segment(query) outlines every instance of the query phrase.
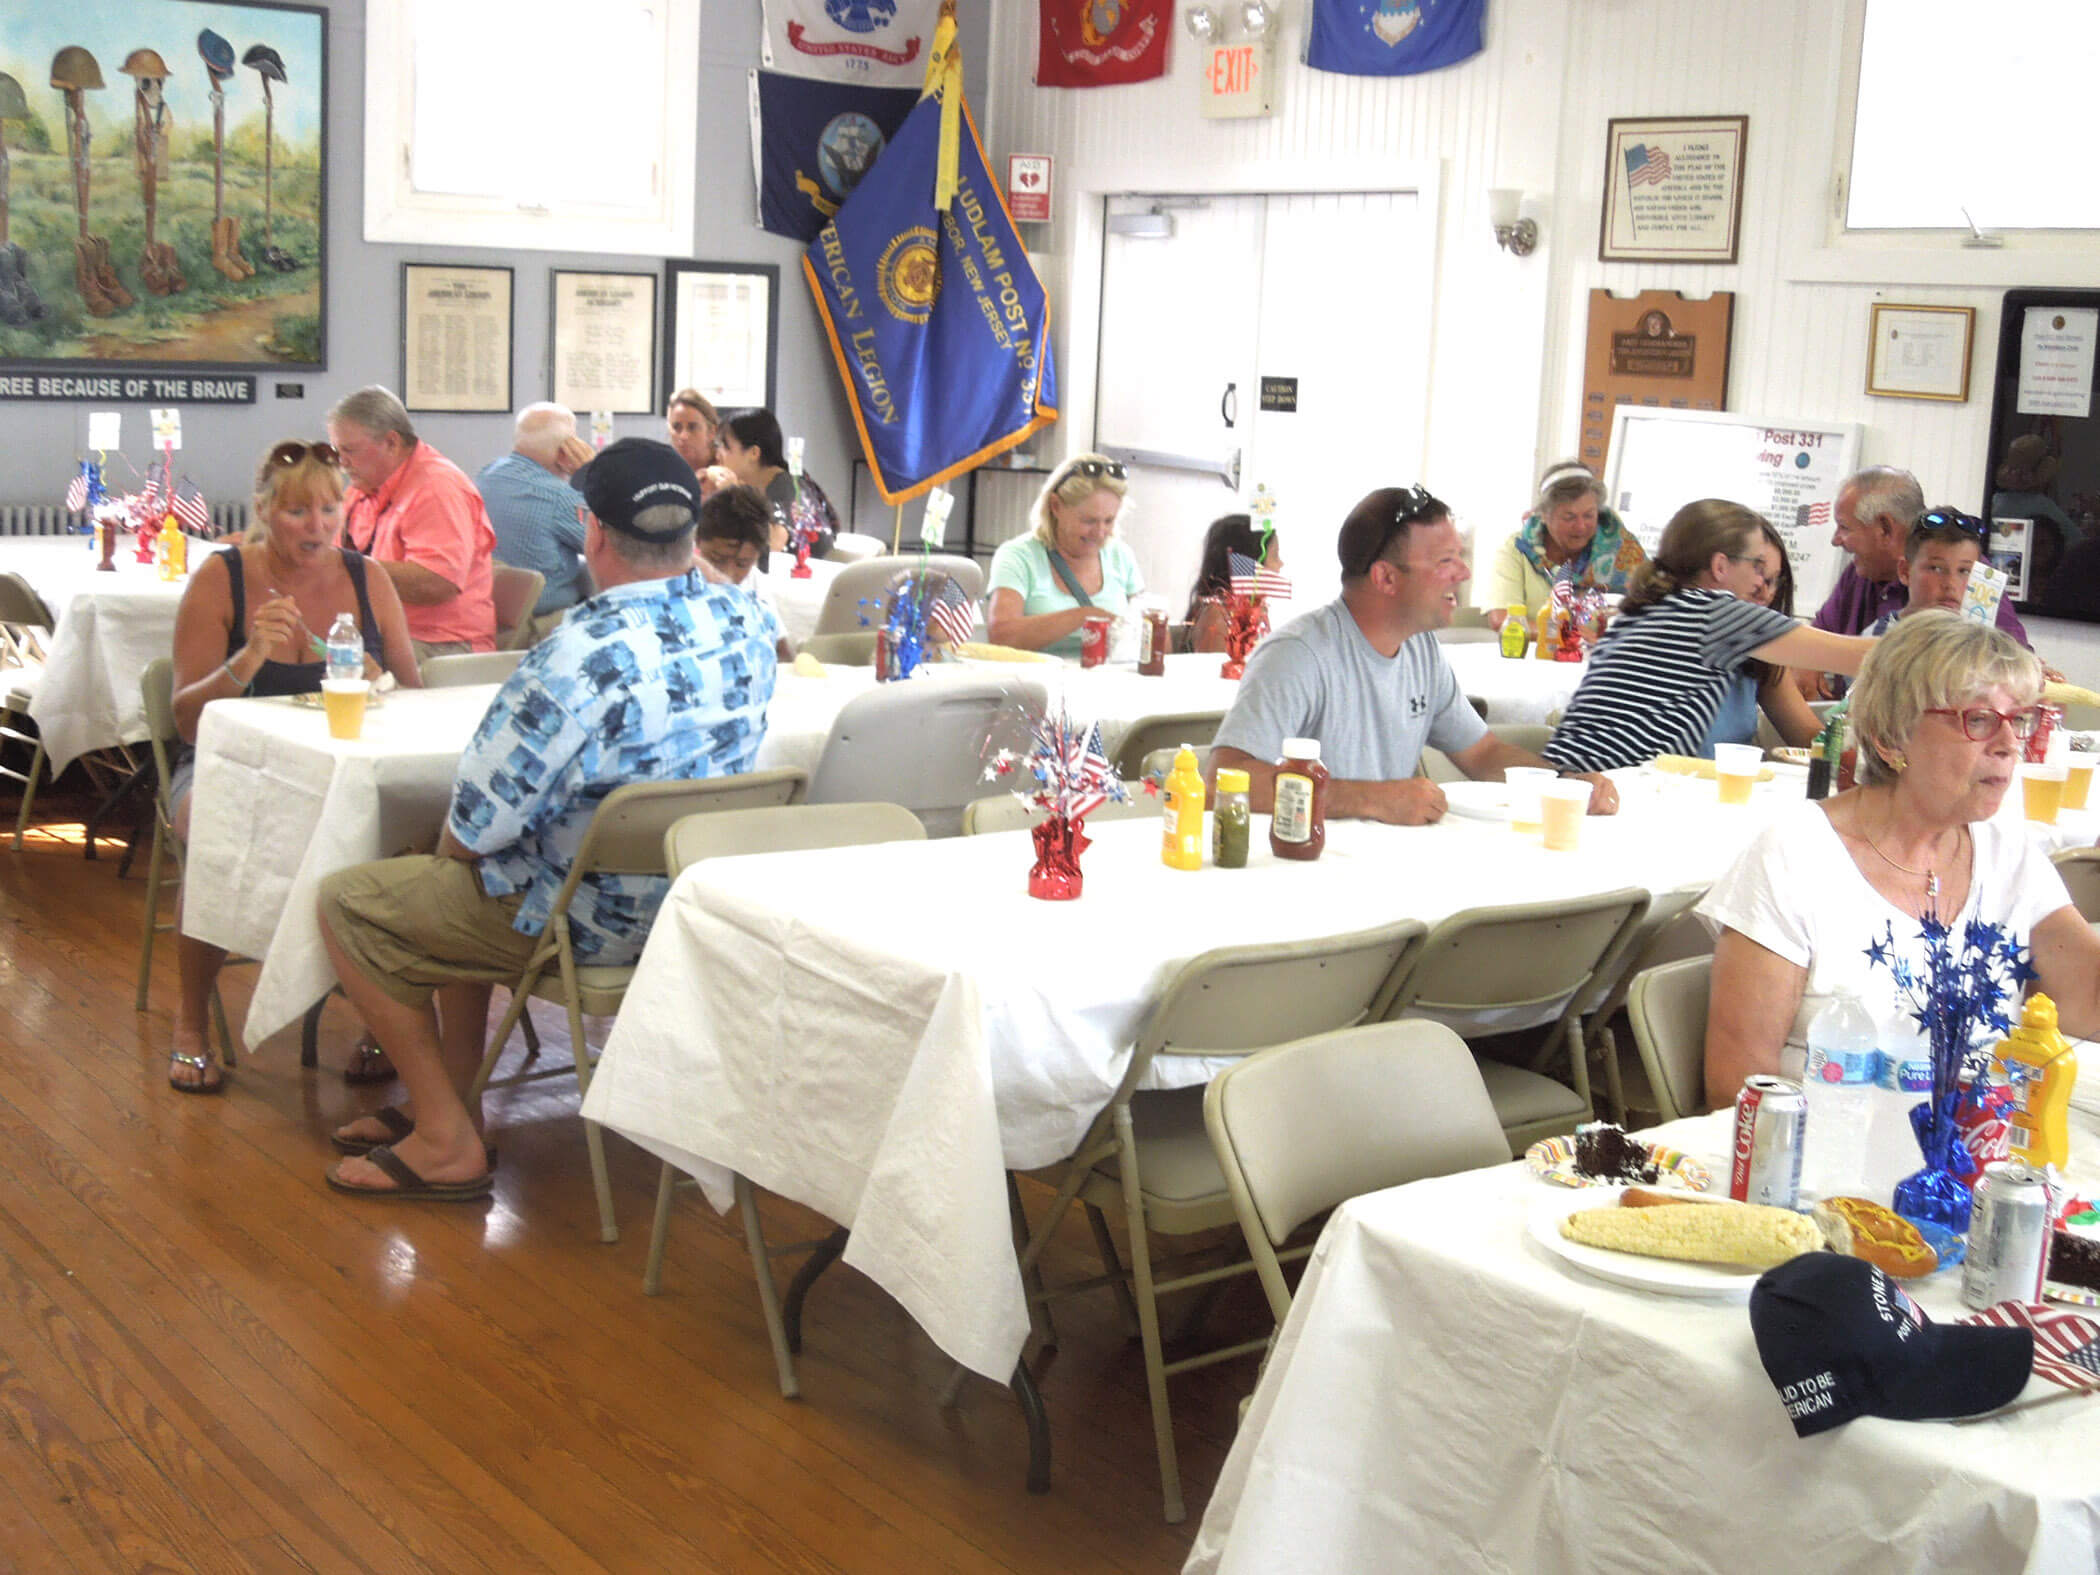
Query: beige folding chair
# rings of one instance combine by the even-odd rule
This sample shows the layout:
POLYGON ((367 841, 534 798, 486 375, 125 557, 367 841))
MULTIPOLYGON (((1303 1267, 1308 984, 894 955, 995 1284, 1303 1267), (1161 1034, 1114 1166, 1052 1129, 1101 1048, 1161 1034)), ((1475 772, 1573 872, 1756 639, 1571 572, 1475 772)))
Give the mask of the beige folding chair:
MULTIPOLYGON (((923 560, 917 555, 889 555, 851 562, 838 573, 829 587, 812 634, 819 635, 859 631, 878 621, 871 616, 863 623, 862 599, 882 599, 898 571, 920 569, 923 560)), ((985 590, 984 570, 972 558, 934 553, 925 559, 924 566, 953 579, 974 604, 981 604, 985 590)))
POLYGON ((534 608, 545 586, 545 575, 540 571, 499 563, 492 568, 492 598, 497 629, 496 651, 522 650, 530 644, 534 608))
POLYGON ((814 634, 803 643, 798 654, 807 654, 816 660, 833 666, 873 666, 876 637, 872 630, 857 630, 827 634, 814 634))
MULTIPOLYGON (((1032 805, 1008 793, 976 800, 964 807, 961 833, 966 836, 1032 828, 1043 813, 1032 805)), ((1162 813, 1158 801, 1145 795, 1139 784, 1127 783, 1128 801, 1103 803, 1086 817, 1089 824, 1118 820, 1156 818, 1162 813)))
MULTIPOLYGON (((1297 943, 1220 948, 1183 964, 1147 1017, 1116 1091, 1068 1160, 1035 1175, 1056 1193, 1021 1254, 1032 1306, 1107 1284, 1135 1317, 1142 1342, 1166 1519, 1176 1524, 1185 1517, 1166 1381, 1169 1375, 1259 1351, 1266 1341, 1258 1339, 1168 1362, 1163 1358, 1157 1297, 1253 1270, 1251 1261, 1195 1269, 1192 1259, 1151 1260, 1149 1232, 1182 1237, 1235 1223, 1233 1201, 1204 1129, 1202 1087, 1138 1092, 1156 1056, 1231 1056, 1363 1021, 1422 944, 1423 925, 1411 919, 1369 930, 1297 943), (1036 1263, 1074 1200, 1084 1204, 1106 1274, 1060 1286, 1042 1285, 1036 1263), (1131 1262, 1127 1271, 1119 1260, 1102 1210, 1120 1206, 1128 1226, 1131 1262)), ((1056 1336, 1044 1317, 1038 1329, 1049 1344, 1056 1336)))
POLYGON ((1223 719, 1224 711, 1148 714, 1137 719, 1118 745, 1114 757, 1117 774, 1128 781, 1142 777, 1148 757, 1157 750, 1169 751, 1169 771, 1173 752, 1179 745, 1210 746, 1223 719))
POLYGON ((1040 713, 1045 697, 1037 681, 1016 676, 963 676, 934 682, 882 683, 851 698, 838 712, 809 781, 809 803, 894 803, 916 812, 932 837, 959 834, 964 807, 988 792, 983 773, 983 746, 988 729, 1017 706, 1040 713))
POLYGON ((0 761, 0 775, 21 783, 23 791, 13 841, 13 851, 21 852, 37 788, 45 772, 47 756, 39 735, 23 730, 42 672, 46 644, 56 625, 53 614, 21 575, 0 571, 0 749, 9 741, 23 745, 32 755, 26 774, 0 761))
MULTIPOLYGON (((675 820, 694 813, 793 803, 800 798, 807 779, 800 770, 779 770, 695 780, 635 783, 618 788, 599 805, 567 877, 553 901, 551 915, 537 947, 512 990, 512 1001, 496 1033, 490 1039, 466 1101, 470 1109, 490 1086, 507 1087, 573 1072, 580 1096, 587 1092, 593 1062, 584 1032, 583 1017, 616 1015, 636 967, 578 964, 569 935, 568 908, 578 885, 586 874, 663 875, 664 833, 675 820), (497 1081, 491 1076, 510 1037, 533 996, 567 1006, 573 1067, 525 1071, 497 1081)), ((600 1126, 586 1119, 584 1124, 603 1241, 617 1242, 618 1236, 600 1126)))
POLYGON ((1304 1224, 1350 1198, 1426 1177, 1506 1163, 1509 1149, 1473 1055, 1452 1029, 1426 1020, 1405 1020, 1347 1028, 1259 1051, 1221 1071, 1205 1089, 1203 1108, 1207 1133, 1272 1313, 1280 1325, 1292 1303, 1276 1251, 1304 1224))
MULTIPOLYGON (((1505 742, 1535 754, 1539 753, 1551 736, 1552 728, 1542 724, 1522 723, 1489 724, 1489 732, 1505 742)), ((1425 746, 1421 755, 1420 773, 1431 781, 1440 783, 1465 779, 1465 773, 1441 750, 1425 746)))
POLYGON ((418 668, 425 688, 439 688, 504 682, 515 671, 525 656, 524 650, 500 649, 484 653, 459 653, 434 656, 420 663, 418 668))
POLYGON ((1455 1027, 1462 1035, 1485 1035, 1551 1024, 1531 1069, 1484 1057, 1481 1061, 1482 1076, 1515 1155, 1540 1137, 1570 1131, 1594 1111, 1579 1009, 1591 979, 1616 963, 1650 904, 1647 891, 1627 888, 1587 898, 1468 909, 1442 920, 1430 932, 1408 975, 1397 980, 1381 1014, 1387 1018, 1426 1015, 1455 1027), (1569 1076, 1565 1083, 1543 1071, 1559 1051, 1567 1056, 1569 1076))
POLYGON ((2052 861, 2064 881, 2076 910, 2089 922, 2100 923, 2100 847, 2065 848, 2052 855, 2052 861))
POLYGON ((1703 1113, 1712 1108, 1705 1082, 1705 1043, 1713 957, 1709 955, 1665 964, 1636 974, 1628 994, 1627 1009, 1637 1047, 1656 1098, 1658 1111, 1664 1122, 1703 1113))
MULTIPOLYGON (((672 824, 663 836, 663 864, 674 879, 690 865, 710 857, 923 840, 927 833, 917 817, 900 806, 881 803, 841 803, 733 810, 685 816, 672 824)), ((737 1173, 735 1190, 782 1394, 792 1399, 800 1393, 792 1358, 799 1345, 799 1301, 793 1333, 787 1327, 771 1265, 774 1260, 827 1248, 832 1236, 772 1248, 766 1243, 752 1185, 737 1173)), ((643 1282, 644 1294, 659 1295, 673 1193, 680 1177, 675 1165, 663 1163, 643 1282)))

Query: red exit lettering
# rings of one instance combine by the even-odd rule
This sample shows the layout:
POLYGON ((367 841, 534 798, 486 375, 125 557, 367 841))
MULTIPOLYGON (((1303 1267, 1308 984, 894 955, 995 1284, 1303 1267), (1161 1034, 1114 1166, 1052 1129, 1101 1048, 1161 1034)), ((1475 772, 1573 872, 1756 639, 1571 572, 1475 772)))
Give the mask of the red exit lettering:
POLYGON ((1252 45, 1213 48, 1206 76, 1207 81, 1213 96, 1229 96, 1251 92, 1258 66, 1252 45))

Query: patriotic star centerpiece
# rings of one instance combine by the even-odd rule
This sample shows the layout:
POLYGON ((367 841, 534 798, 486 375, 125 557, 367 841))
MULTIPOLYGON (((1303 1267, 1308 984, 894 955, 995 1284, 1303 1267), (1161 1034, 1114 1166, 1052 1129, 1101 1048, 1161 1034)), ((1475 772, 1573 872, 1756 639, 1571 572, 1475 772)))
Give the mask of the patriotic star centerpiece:
POLYGON ((1268 604, 1271 598, 1289 600, 1292 590, 1291 581, 1278 570, 1268 568, 1263 560, 1237 551, 1228 551, 1228 582, 1224 593, 1215 599, 1227 614, 1227 658, 1221 676, 1234 679, 1243 676, 1246 657, 1270 628, 1268 604))
POLYGON ((1046 900, 1070 900, 1080 896, 1084 885, 1078 859, 1090 842, 1083 830, 1084 819, 1106 802, 1127 802, 1128 793, 1104 751, 1098 723, 1081 730, 1060 698, 1049 712, 1014 703, 994 726, 987 740, 983 780, 1013 779, 1030 784, 1015 788, 1016 797, 1048 813, 1032 830, 1036 856, 1028 881, 1029 895, 1046 900), (995 746, 994 740, 1017 725, 1023 737, 1020 747, 995 746))
POLYGON ((971 639, 977 611, 969 596, 951 576, 929 569, 923 554, 920 566, 899 571, 883 597, 863 599, 859 618, 863 628, 873 624, 878 633, 877 681, 910 678, 938 643, 961 644, 971 639))
POLYGON ((1987 1082, 1990 1045, 2014 1026, 2008 1006, 2036 976, 2026 948, 2011 939, 2003 927, 1977 920, 1956 928, 1929 909, 1919 922, 1926 953, 1920 969, 1896 952, 1892 922, 1865 951, 1871 965, 1887 969, 1929 1045, 1932 1080, 1930 1097, 1912 1109, 1911 1119, 1926 1166, 1896 1186, 1893 1206, 1899 1214, 1931 1220, 1959 1233, 1967 1230, 1972 1202, 1971 1185, 1987 1156, 1993 1139, 2003 1136, 2008 1094, 1987 1082))

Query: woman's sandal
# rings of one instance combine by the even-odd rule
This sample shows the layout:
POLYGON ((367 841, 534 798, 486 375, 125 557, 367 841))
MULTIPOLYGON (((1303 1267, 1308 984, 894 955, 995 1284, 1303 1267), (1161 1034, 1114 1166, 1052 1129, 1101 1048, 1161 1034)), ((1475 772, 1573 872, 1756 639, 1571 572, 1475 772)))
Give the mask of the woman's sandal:
MULTIPOLYGON (((178 1082, 171 1071, 168 1081, 169 1086, 179 1093, 195 1095, 218 1094, 226 1085, 223 1070, 215 1080, 208 1082, 178 1082)), ((171 1068, 176 1065, 188 1067, 202 1075, 215 1069, 215 1063, 211 1058, 174 1051, 170 1055, 171 1068)))
POLYGON ((362 1085, 390 1082, 396 1078, 396 1070, 383 1049, 369 1033, 360 1037, 342 1074, 345 1084, 362 1085))

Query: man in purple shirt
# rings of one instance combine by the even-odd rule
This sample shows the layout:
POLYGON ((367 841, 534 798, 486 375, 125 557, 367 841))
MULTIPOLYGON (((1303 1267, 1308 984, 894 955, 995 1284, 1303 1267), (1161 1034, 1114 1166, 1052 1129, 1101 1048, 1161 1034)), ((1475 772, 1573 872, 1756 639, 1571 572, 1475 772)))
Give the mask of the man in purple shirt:
MULTIPOLYGON (((1861 634, 1885 615, 1901 611, 1908 603, 1908 590, 1899 576, 1909 529, 1925 506, 1921 487, 1910 471, 1879 465, 1861 471, 1843 481, 1836 501, 1833 543, 1851 556, 1812 623, 1817 628, 1841 634, 1861 634)), ((1796 672, 1796 682, 1810 700, 1834 698, 1827 674, 1796 672)), ((1999 603, 1997 625, 2031 649, 2027 634, 2008 597, 1999 603)))

